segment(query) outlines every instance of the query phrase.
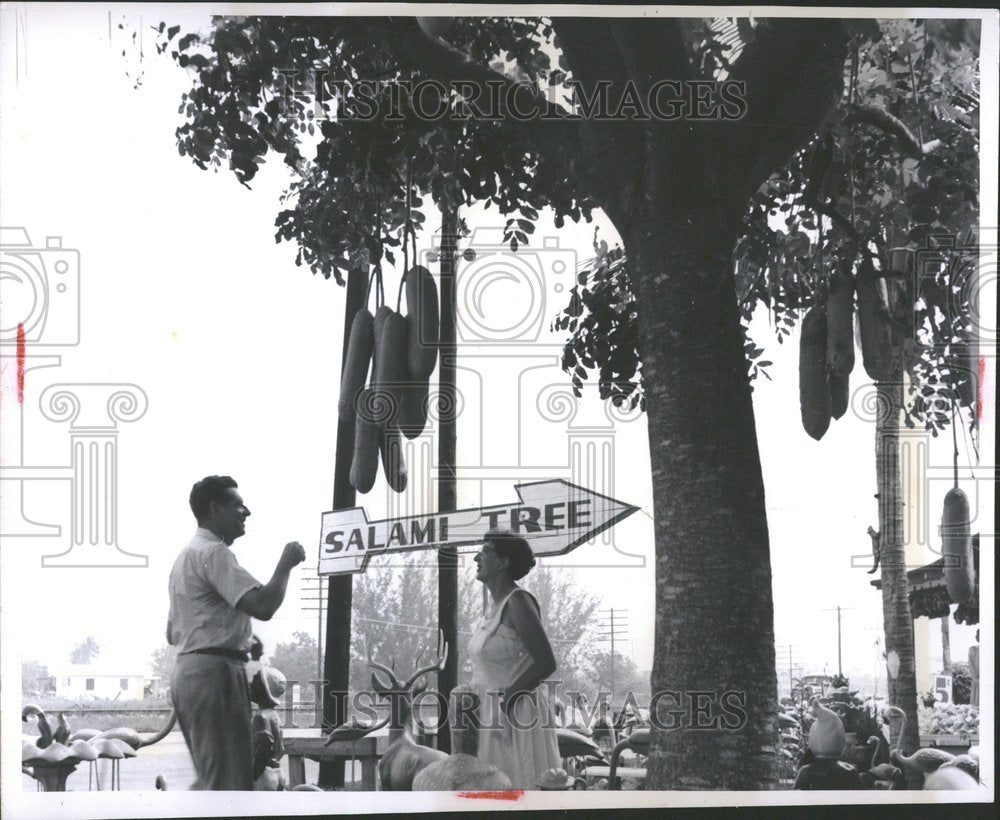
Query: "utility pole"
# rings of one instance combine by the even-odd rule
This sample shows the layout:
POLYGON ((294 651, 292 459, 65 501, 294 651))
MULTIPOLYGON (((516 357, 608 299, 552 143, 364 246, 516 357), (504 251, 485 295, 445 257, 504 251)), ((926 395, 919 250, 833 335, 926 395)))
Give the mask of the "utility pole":
POLYGON ((828 608, 820 611, 832 611, 836 610, 837 614, 837 640, 838 662, 838 676, 843 678, 842 661, 842 641, 841 618, 841 614, 843 610, 856 609, 856 607, 845 608, 838 605, 834 608, 828 608))
MULTIPOLYGON (((323 729, 328 731, 347 721, 350 656, 353 574, 330 577, 327 583, 327 618, 324 638, 323 697, 323 729)), ((357 494, 348 477, 354 449, 355 422, 352 416, 346 421, 338 421, 337 428, 332 509, 336 510, 354 507, 357 494)), ((348 274, 344 319, 341 373, 346 355, 351 328, 356 313, 364 308, 369 275, 368 269, 352 269, 348 274)), ((333 761, 320 763, 319 785, 331 788, 344 788, 344 761, 333 761)))
POLYGON ((598 640, 605 641, 610 640, 611 651, 610 656, 611 690, 611 702, 613 707, 615 700, 615 643, 617 639, 626 639, 628 630, 627 617, 629 611, 620 609, 611 608, 603 611, 609 614, 600 616, 599 625, 603 631, 599 636, 598 640))
POLYGON ((789 691, 789 697, 794 697, 793 693, 795 688, 793 668, 793 650, 796 648, 792 645, 785 645, 781 646, 776 646, 776 657, 784 651, 787 651, 789 691))
POLYGON ((317 666, 316 681, 323 681, 323 664, 324 614, 327 610, 327 600, 324 594, 324 576, 302 578, 301 583, 302 598, 304 611, 317 611, 318 626, 317 637, 317 666), (309 607, 306 603, 315 605, 309 607))
MULTIPOLYGON (((438 510, 443 513, 457 509, 456 463, 457 451, 457 374, 456 297, 455 278, 458 232, 458 206, 441 205, 442 222, 440 245, 440 328, 438 365, 439 373, 438 499, 438 510)), ((449 703, 449 695, 457 682, 458 662, 457 627, 458 593, 458 560, 456 547, 438 550, 438 624, 449 647, 446 663, 438 676, 438 688, 445 704, 449 703)), ((440 731, 437 736, 437 749, 451 753, 449 731, 440 731)))

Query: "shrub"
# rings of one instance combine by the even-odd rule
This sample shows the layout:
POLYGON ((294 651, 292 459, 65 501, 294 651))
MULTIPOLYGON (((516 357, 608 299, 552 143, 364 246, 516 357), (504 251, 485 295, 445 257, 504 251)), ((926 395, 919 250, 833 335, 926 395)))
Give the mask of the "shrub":
POLYGON ((952 671, 952 693, 953 703, 960 705, 965 705, 970 703, 972 686, 972 676, 966 664, 955 664, 952 671))

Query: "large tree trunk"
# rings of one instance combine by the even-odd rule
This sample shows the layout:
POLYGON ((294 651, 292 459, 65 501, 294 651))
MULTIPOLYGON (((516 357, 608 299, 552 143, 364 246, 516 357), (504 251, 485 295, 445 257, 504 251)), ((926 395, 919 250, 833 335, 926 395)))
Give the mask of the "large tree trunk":
POLYGON ((631 278, 639 293, 641 348, 651 458, 655 520, 657 605, 652 690, 660 726, 653 726, 647 785, 648 789, 763 789, 776 785, 777 702, 769 544, 760 461, 742 335, 728 257, 738 230, 731 202, 674 202, 660 208, 650 207, 636 231, 625 235, 631 278))
MULTIPOLYGON (((897 366, 897 377, 877 385, 876 450, 876 467, 879 509, 882 598, 889 702, 905 711, 906 722, 900 747, 904 754, 911 754, 919 748, 919 737, 913 625, 908 597, 902 508, 898 429, 903 397, 902 368, 897 366)), ((894 725, 892 743, 896 742, 900 726, 894 725)), ((921 788, 921 782, 909 782, 910 788, 921 788)))

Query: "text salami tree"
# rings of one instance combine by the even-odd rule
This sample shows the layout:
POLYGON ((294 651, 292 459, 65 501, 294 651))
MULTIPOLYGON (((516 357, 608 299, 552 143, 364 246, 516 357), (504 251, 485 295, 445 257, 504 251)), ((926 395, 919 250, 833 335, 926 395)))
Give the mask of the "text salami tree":
POLYGON ((391 18, 223 18, 209 32, 185 34, 169 49, 179 64, 193 71, 193 87, 182 100, 178 149, 202 167, 227 165, 245 185, 270 154, 282 157, 294 176, 285 209, 277 216, 278 237, 299 244, 299 261, 339 282, 353 265, 374 265, 399 253, 406 228, 422 224, 421 197, 430 195, 439 207, 484 201, 504 214, 511 248, 527 243, 540 209, 552 208, 558 225, 601 207, 622 237, 639 320, 633 337, 641 362, 649 434, 655 519, 657 607, 652 691, 738 693, 748 717, 737 732, 718 727, 697 731, 652 731, 648 788, 764 788, 774 783, 777 729, 770 558, 761 473, 731 252, 745 232, 744 217, 753 194, 813 138, 842 100, 844 68, 852 35, 865 42, 879 27, 828 19, 740 20, 738 57, 724 28, 701 20, 574 18, 423 19, 391 18), (735 108, 720 107, 709 84, 721 66, 734 89, 735 108), (480 95, 495 88, 496 116, 484 116, 480 95), (642 101, 673 102, 646 117, 642 101), (316 106, 322 88, 335 89, 336 100, 316 106), (398 94, 407 82, 421 94, 398 94))

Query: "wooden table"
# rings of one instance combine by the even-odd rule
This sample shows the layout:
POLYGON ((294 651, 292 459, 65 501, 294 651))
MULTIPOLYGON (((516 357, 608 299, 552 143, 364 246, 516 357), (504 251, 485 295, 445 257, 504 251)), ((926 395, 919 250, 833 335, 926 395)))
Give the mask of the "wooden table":
POLYGON ((361 788, 367 791, 377 791, 377 764, 385 750, 388 738, 384 736, 362 738, 356 741, 335 741, 327 746, 325 737, 284 738, 284 752, 288 756, 289 788, 305 783, 305 759, 323 762, 342 760, 360 760, 362 767, 361 788))

